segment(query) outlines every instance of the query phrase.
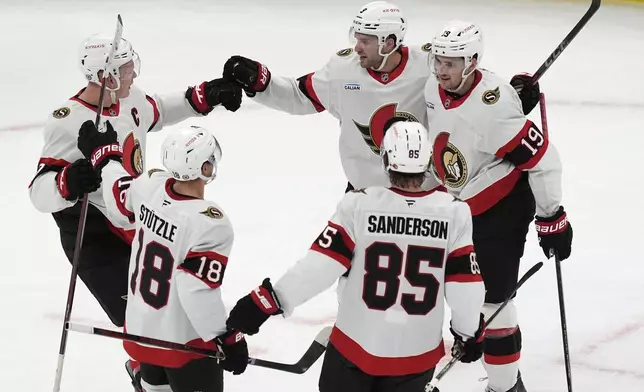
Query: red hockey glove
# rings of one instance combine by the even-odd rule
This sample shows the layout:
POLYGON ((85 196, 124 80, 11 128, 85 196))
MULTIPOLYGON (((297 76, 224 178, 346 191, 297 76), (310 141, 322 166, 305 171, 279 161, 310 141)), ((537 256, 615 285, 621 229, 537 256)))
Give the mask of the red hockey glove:
POLYGON ((230 312, 226 324, 229 329, 234 329, 239 330, 249 335, 256 334, 259 330, 260 326, 272 315, 282 314, 283 312, 280 308, 279 302, 268 277, 266 278, 260 286, 255 289, 249 294, 241 298, 230 312))
POLYGON ((528 115, 539 102, 540 93, 540 89, 538 81, 534 86, 529 86, 529 82, 533 76, 529 74, 524 73, 518 74, 512 77, 510 83, 518 94, 522 104, 522 108, 524 115, 528 115))
POLYGON ((536 216, 535 223, 540 245, 545 255, 549 258, 551 249, 557 252, 560 260, 562 261, 569 257, 571 253, 571 246, 573 235, 573 231, 563 207, 564 206, 560 206, 556 213, 552 216, 547 218, 536 216))
POLYGON ((271 79, 271 74, 268 68, 264 65, 248 58, 236 55, 228 59, 224 66, 223 75, 223 79, 235 81, 241 85, 249 97, 253 97, 256 93, 265 91, 271 79))
POLYGON ((95 170, 87 159, 80 159, 66 166, 55 177, 58 190, 62 197, 69 201, 74 201, 78 199, 85 193, 91 193, 99 189, 101 184, 101 178, 99 173, 95 170))
POLYGON ((248 362, 249 354, 247 344, 243 334, 240 331, 230 330, 226 332, 226 333, 215 338, 215 342, 221 352, 225 355, 225 359, 219 361, 220 365, 223 369, 236 375, 242 374, 246 369, 248 362))
POLYGON ((222 78, 202 83, 198 86, 190 87, 186 92, 185 96, 188 101, 194 110, 201 114, 205 115, 209 113, 217 106, 221 104, 228 110, 234 112, 240 108, 242 99, 242 88, 232 81, 226 81, 222 78))
POLYGON ((100 132, 95 126, 93 120, 88 120, 82 124, 77 141, 77 146, 84 156, 89 159, 93 167, 100 172, 103 166, 107 164, 110 159, 122 161, 122 154, 118 140, 118 136, 109 121, 105 122, 106 132, 100 132))

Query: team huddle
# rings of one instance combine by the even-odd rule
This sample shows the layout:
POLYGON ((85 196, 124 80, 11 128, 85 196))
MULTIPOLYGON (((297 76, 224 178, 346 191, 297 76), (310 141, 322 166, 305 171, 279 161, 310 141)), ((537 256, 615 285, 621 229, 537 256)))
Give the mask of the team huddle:
POLYGON ((289 317, 298 306, 338 283, 338 312, 324 356, 319 382, 320 392, 365 391, 424 391, 446 351, 442 332, 446 302, 451 311, 452 354, 462 362, 482 361, 487 373, 487 392, 527 392, 519 367, 522 340, 516 308, 512 298, 489 326, 485 321, 513 294, 530 222, 535 221, 539 243, 547 258, 555 252, 562 261, 571 255, 572 229, 561 202, 561 161, 546 133, 525 116, 539 103, 539 86, 527 83, 531 75, 517 74, 509 82, 480 66, 484 50, 481 29, 475 24, 457 21, 446 24, 427 45, 405 46, 407 20, 397 6, 379 0, 363 6, 354 17, 351 30, 354 46, 337 52, 321 69, 296 78, 272 75, 267 65, 245 57, 232 55, 224 65, 222 77, 168 95, 147 95, 132 83, 140 74, 139 56, 125 38, 118 42, 113 60, 102 74, 113 39, 108 35, 93 35, 82 44, 80 64, 89 84, 51 114, 45 129, 45 143, 29 195, 37 210, 52 214, 59 228, 62 247, 71 263, 84 194, 88 194, 89 204, 78 274, 113 323, 132 334, 219 351, 221 359, 125 341, 126 368, 136 392, 223 392, 223 371, 242 374, 248 365, 248 349, 244 336, 256 334, 271 316, 289 317), (311 114, 327 111, 340 121, 339 152, 347 183, 346 193, 306 253, 282 277, 266 278, 227 313, 221 298, 229 255, 234 245, 234 228, 223 207, 204 198, 206 185, 216 178, 223 150, 211 130, 188 125, 168 134, 160 150, 164 169, 145 170, 146 134, 194 117, 204 116, 220 105, 233 112, 241 107, 243 95, 265 106, 293 114, 311 114), (106 92, 100 109, 101 81, 104 76, 106 92), (93 120, 99 110, 102 118, 97 128, 93 120))

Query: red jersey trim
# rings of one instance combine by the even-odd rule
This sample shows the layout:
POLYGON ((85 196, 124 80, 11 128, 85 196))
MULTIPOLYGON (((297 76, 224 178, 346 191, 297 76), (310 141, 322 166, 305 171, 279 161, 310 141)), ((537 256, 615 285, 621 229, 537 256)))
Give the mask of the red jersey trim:
POLYGON ((151 97, 147 95, 146 94, 146 98, 151 105, 153 109, 154 116, 153 121, 147 132, 150 132, 156 125, 160 117, 160 113, 156 101, 151 97))
MULTIPOLYGON (((527 119, 526 122, 522 128, 513 139, 499 149, 495 154, 498 158, 504 159, 506 155, 512 153, 516 148, 521 148, 522 140, 529 140, 529 131, 534 123, 527 119)), ((543 144, 538 149, 535 155, 533 156, 526 162, 516 166, 519 170, 527 170, 532 168, 537 165, 547 150, 549 144, 549 140, 546 133, 543 131, 543 144)))
POLYGON ((204 256, 209 260, 215 260, 219 261, 225 265, 227 265, 228 259, 228 257, 213 251, 201 251, 197 252, 189 251, 186 256, 186 259, 191 258, 199 258, 204 256))
POLYGON ((471 213, 473 216, 482 214, 509 194, 521 177, 522 172, 516 168, 504 177, 500 179, 469 199, 465 200, 471 209, 471 213))
POLYGON ((135 229, 128 230, 114 226, 109 220, 110 219, 104 218, 110 231, 130 246, 133 242, 136 231, 135 229))
MULTIPOLYGON (((120 99, 116 104, 112 104, 112 105, 108 107, 104 107, 101 115, 107 117, 118 117, 120 110, 120 99)), ((76 102, 81 104, 92 111, 97 112, 99 106, 88 103, 78 97, 86 88, 83 88, 74 96, 69 99, 76 102)))
MULTIPOLYGON (((173 368, 178 368, 193 360, 206 357, 202 355, 184 352, 140 345, 134 342, 124 341, 123 346, 126 352, 134 359, 141 362, 164 367, 173 368)), ((216 351, 217 347, 213 341, 205 342, 201 339, 197 338, 184 344, 190 346, 208 349, 216 351)))
POLYGON ((49 158, 45 157, 41 157, 38 163, 37 173, 29 184, 28 188, 32 187, 35 180, 41 175, 47 172, 52 171, 60 171, 66 166, 70 164, 68 161, 61 159, 49 158), (45 170, 48 168, 56 168, 56 170, 45 170))
POLYGON ((390 72, 386 72, 376 71, 370 68, 366 69, 371 77, 378 82, 384 85, 386 85, 390 83, 396 79, 401 75, 405 68, 409 58, 409 49, 405 46, 401 46, 400 50, 401 56, 401 60, 394 70, 390 72))
MULTIPOLYGON (((315 241, 310 248, 312 250, 318 252, 327 256, 335 260, 341 264, 346 268, 349 269, 351 265, 352 257, 351 258, 335 250, 333 245, 327 248, 320 247, 317 240, 315 241)), ((329 221, 327 225, 336 229, 340 235, 342 241, 346 248, 353 254, 355 248, 355 244, 354 242, 343 227, 330 221, 329 221)))
POLYGON ((475 70, 475 80, 471 88, 462 96, 458 98, 453 98, 438 84, 439 94, 440 98, 445 109, 448 110, 456 108, 463 104, 469 97, 473 91, 475 89, 482 79, 482 74, 479 70, 475 70))
POLYGON ((467 245, 465 246, 454 250, 448 255, 448 259, 470 254, 470 253, 475 251, 473 245, 467 245))
POLYGON ((303 76, 298 79, 299 84, 298 86, 301 92, 307 97, 314 107, 318 113, 326 110, 324 106, 321 102, 313 86, 312 78, 315 73, 310 73, 303 76))
POLYGON ((445 278, 445 283, 451 282, 462 283, 479 282, 483 282, 482 276, 479 274, 455 274, 451 275, 447 275, 445 278))
POLYGON ((386 188, 393 192, 406 197, 423 197, 429 195, 438 190, 439 192, 441 187, 439 185, 439 187, 426 191, 413 192, 405 191, 400 189, 394 188, 386 188))
POLYGON ((420 355, 405 357, 381 357, 373 355, 364 350, 359 344, 346 335, 335 325, 330 336, 330 341, 341 354, 364 372, 370 375, 377 376, 399 376, 420 373, 435 367, 436 365, 445 354, 444 342, 441 340, 437 347, 420 355))

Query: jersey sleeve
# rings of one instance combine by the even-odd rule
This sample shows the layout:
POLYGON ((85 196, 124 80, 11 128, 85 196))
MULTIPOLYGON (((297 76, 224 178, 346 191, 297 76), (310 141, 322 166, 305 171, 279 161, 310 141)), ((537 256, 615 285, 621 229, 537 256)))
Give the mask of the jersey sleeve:
POLYGON ((202 116, 193 110, 185 97, 185 91, 176 92, 165 94, 156 94, 148 95, 141 91, 142 98, 138 98, 143 102, 136 107, 141 107, 142 113, 132 114, 136 121, 141 121, 142 125, 136 124, 142 126, 149 132, 155 132, 160 130, 164 127, 174 125, 191 117, 202 116))
POLYGON ((478 328, 485 295, 485 288, 477 262, 472 240, 472 218, 469 206, 465 202, 455 201, 456 205, 445 270, 445 293, 446 301, 452 312, 451 324, 453 329, 466 338, 473 337, 478 328))
POLYGON ((529 181, 535 198, 538 216, 550 216, 556 212, 560 204, 562 195, 561 178, 561 162, 558 152, 555 147, 550 141, 547 133, 543 131, 523 114, 519 98, 511 85, 502 86, 501 99, 494 105, 490 106, 494 110, 489 120, 487 139, 485 145, 486 152, 493 154, 497 157, 510 162, 518 169, 529 173, 529 181))
POLYGON ((354 221, 354 213, 357 195, 353 193, 347 193, 339 204, 335 213, 320 234, 313 243, 304 258, 300 260, 292 267, 286 273, 274 286, 278 298, 286 316, 290 315, 296 307, 332 286, 336 280, 350 268, 354 253, 355 244, 354 221))
POLYGON ((254 101, 271 108, 296 115, 314 114, 327 110, 336 117, 335 111, 332 108, 332 101, 331 74, 333 66, 333 61, 329 61, 324 67, 314 72, 306 74, 298 78, 276 76, 272 76, 268 87, 265 91, 255 94, 254 101))
POLYGON ((83 157, 81 153, 77 148, 77 135, 81 125, 85 119, 78 116, 75 110, 68 107, 57 109, 50 117, 45 126, 44 133, 44 144, 38 164, 37 171, 29 186, 30 201, 39 212, 51 213, 63 210, 76 204, 76 201, 68 201, 60 194, 57 182, 60 178, 59 174, 70 164, 83 157))
POLYGON ((231 224, 225 216, 217 209, 222 215, 200 216, 194 218, 203 221, 192 223, 197 224, 201 223, 203 230, 197 237, 183 261, 178 265, 175 278, 179 300, 194 328, 204 341, 209 341, 225 332, 226 328, 225 323, 227 315, 221 296, 221 290, 229 255, 233 246, 234 235, 231 224), (213 222, 202 222, 209 219, 213 222))
POLYGON ((111 160, 102 170, 102 184, 103 198, 106 208, 106 215, 111 222, 119 227, 127 227, 135 223, 135 219, 134 208, 130 194, 135 178, 129 174, 123 166, 118 162, 111 160))

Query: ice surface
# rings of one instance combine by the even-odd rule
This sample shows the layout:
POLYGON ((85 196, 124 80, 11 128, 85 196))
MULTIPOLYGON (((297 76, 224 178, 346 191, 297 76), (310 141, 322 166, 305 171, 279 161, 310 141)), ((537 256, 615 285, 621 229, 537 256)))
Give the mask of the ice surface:
MULTIPOLYGON (((2 86, 0 93, 0 155, 4 169, 0 206, 4 225, 0 251, 4 262, 0 278, 0 353, 0 378, 6 390, 43 391, 52 387, 70 268, 59 245, 57 229, 51 216, 37 212, 28 200, 27 185, 35 171, 42 144, 41 125, 47 114, 83 87, 84 80, 75 63, 78 43, 88 34, 113 30, 116 13, 123 14, 124 33, 142 57, 142 74, 137 83, 149 93, 175 91, 220 75, 223 62, 232 54, 242 54, 264 62, 275 75, 299 76, 322 66, 333 53, 346 46, 349 22, 363 1, 138 1, 24 1, 4 1, 0 7, 0 42, 2 86)), ((605 5, 541 80, 542 89, 547 95, 550 135, 562 155, 564 167, 564 203, 574 230, 573 255, 563 266, 575 389, 579 391, 644 391, 644 283, 642 182, 641 155, 644 150, 644 78, 641 72, 644 8, 605 5)), ((229 306, 268 275, 276 279, 304 253, 335 208, 346 185, 337 153, 338 123, 328 114, 298 117, 272 111, 250 102, 235 114, 217 110, 210 116, 185 122, 209 126, 222 142, 224 156, 217 181, 208 187, 208 197, 218 201, 234 221, 236 241, 224 284, 224 300, 229 306)), ((534 72, 588 7, 584 3, 564 4, 544 2, 408 0, 398 2, 409 17, 408 44, 422 45, 449 19, 470 19, 482 25, 486 39, 485 66, 508 78, 520 71, 534 72)), ((522 372, 530 392, 552 392, 565 390, 554 266, 549 262, 521 291, 517 299, 523 335, 522 372)), ((63 391, 130 391, 129 381, 122 365, 127 358, 118 341, 71 333, 63 378, 63 391)), ((248 339, 252 354, 261 358, 291 362, 299 358, 322 326, 332 324, 336 297, 331 289, 297 310, 293 319, 268 321, 261 333, 248 339)), ((227 391, 316 391, 320 362, 302 376, 251 367, 243 376, 226 376, 227 391)), ((442 391, 482 391, 485 385, 476 379, 485 375, 481 365, 459 365, 441 382, 442 391)), ((79 284, 73 314, 75 321, 109 328, 109 322, 83 285, 79 284)), ((543 258, 533 229, 528 236, 522 271, 543 258)), ((146 167, 156 167, 164 132, 150 135, 146 167)))

